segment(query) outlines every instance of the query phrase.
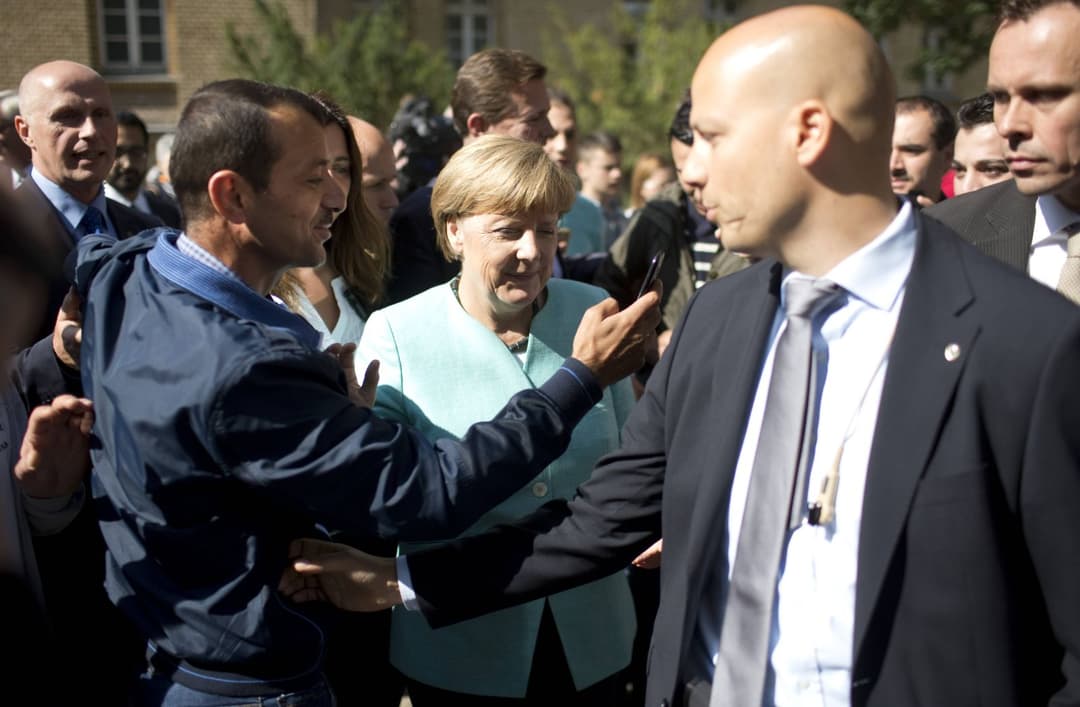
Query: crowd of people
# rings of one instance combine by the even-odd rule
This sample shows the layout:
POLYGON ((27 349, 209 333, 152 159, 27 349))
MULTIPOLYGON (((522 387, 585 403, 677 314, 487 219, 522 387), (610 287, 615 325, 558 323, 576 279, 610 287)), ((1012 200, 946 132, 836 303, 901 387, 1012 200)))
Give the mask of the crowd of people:
POLYGON ((538 60, 516 49, 483 49, 461 65, 445 117, 413 96, 385 132, 319 94, 239 78, 212 82, 190 96, 173 131, 152 141, 140 116, 114 107, 106 81, 90 67, 62 59, 29 68, 17 89, 0 92, 0 277, 5 372, 0 421, 0 597, 19 649, 4 670, 13 704, 251 705, 350 705, 483 706, 1030 705, 1080 702, 1080 175, 1080 1, 1004 0, 989 53, 988 91, 951 109, 930 96, 900 96, 881 48, 858 22, 835 8, 800 5, 762 14, 725 31, 703 55, 666 134, 670 153, 639 154, 624 186, 622 143, 608 131, 579 134, 574 104, 538 60))

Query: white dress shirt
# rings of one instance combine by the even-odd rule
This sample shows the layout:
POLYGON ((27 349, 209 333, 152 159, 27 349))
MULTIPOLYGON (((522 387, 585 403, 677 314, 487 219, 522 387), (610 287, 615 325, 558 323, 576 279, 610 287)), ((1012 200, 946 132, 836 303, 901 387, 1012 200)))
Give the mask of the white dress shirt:
POLYGON ((1052 288, 1056 289, 1062 268, 1067 256, 1067 238, 1063 229, 1073 223, 1080 221, 1080 213, 1069 210, 1055 196, 1044 195, 1037 198, 1035 220, 1029 254, 1029 273, 1032 278, 1052 288))
MULTIPOLYGON (((839 304, 815 320, 814 346, 820 392, 817 431, 813 443, 806 503, 816 500, 826 474, 843 444, 834 522, 826 526, 812 526, 806 521, 788 536, 780 571, 770 647, 770 668, 763 704, 836 707, 849 705, 858 545, 865 478, 887 364, 887 353, 894 332, 914 254, 917 227, 911 203, 906 200, 885 231, 823 276, 845 290, 839 304)), ((734 562, 772 371, 776 342, 786 325, 782 307, 777 313, 737 463, 727 517, 727 547, 705 594, 716 598, 716 602, 703 602, 695 636, 696 674, 711 678, 717 655, 724 602, 734 562)), ((790 279, 807 277, 797 271, 785 274, 782 296, 790 279)))
POLYGON ((148 215, 156 216, 151 209, 144 189, 140 188, 134 200, 130 200, 109 183, 105 182, 104 187, 106 197, 148 215))

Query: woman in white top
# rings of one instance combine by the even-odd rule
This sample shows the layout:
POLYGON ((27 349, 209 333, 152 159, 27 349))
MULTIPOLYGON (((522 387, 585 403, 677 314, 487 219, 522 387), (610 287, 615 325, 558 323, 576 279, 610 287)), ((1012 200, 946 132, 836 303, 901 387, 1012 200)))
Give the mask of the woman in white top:
MULTIPOLYGON (((355 137, 342 110, 324 96, 314 95, 335 119, 325 129, 331 173, 347 196, 345 210, 338 215, 331 229, 331 238, 326 242, 327 260, 316 268, 296 268, 286 273, 274 293, 322 334, 322 345, 357 343, 369 315, 382 299, 389 268, 389 239, 384 227, 363 201, 361 186, 361 158, 355 137)), ((398 707, 404 687, 403 678, 389 662, 390 612, 364 615, 340 612, 329 618, 323 626, 327 640, 324 670, 340 705, 361 704, 372 707, 398 707)), ((342 533, 329 527, 333 539, 377 555, 394 556, 395 543, 342 533)))
POLYGON ((361 189, 361 156, 354 136, 343 111, 327 97, 316 94, 315 98, 321 102, 335 118, 325 129, 327 145, 331 160, 331 173, 348 196, 346 209, 338 215, 332 227, 332 236, 326 244, 327 260, 316 268, 296 268, 288 273, 275 293, 323 335, 322 345, 358 343, 368 314, 381 302, 388 273, 389 261, 389 238, 385 228, 365 204, 361 189))

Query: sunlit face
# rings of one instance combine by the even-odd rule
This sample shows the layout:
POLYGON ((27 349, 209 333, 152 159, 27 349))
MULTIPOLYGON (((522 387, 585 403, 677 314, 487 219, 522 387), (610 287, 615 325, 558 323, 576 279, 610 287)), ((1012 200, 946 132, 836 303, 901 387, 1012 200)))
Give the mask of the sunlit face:
POLYGON ((1005 22, 997 31, 990 50, 988 89, 994 100, 994 119, 999 133, 1005 140, 1005 156, 1020 191, 1028 195, 1054 194, 1069 208, 1080 210, 1080 41, 1080 9, 1068 1, 1045 6, 1025 22, 1005 22))
POLYGON ((929 111, 918 109, 898 113, 895 118, 890 165, 890 176, 892 189, 895 194, 907 194, 914 191, 936 200, 941 194, 941 181, 949 167, 951 158, 949 147, 938 148, 933 138, 933 121, 929 111))
POLYGON ((114 164, 117 136, 117 126, 108 89, 103 80, 96 78, 57 82, 54 88, 43 90, 29 113, 15 117, 15 121, 20 137, 32 150, 34 169, 69 192, 88 202, 96 192, 114 164))
POLYGON ((484 214, 468 216, 449 221, 447 225, 447 236, 451 247, 462 259, 460 288, 470 290, 478 301, 486 301, 494 313, 513 314, 532 304, 544 289, 551 275, 557 244, 558 213, 529 212, 516 214, 484 214))
POLYGON ((512 108, 506 117, 490 126, 487 132, 509 135, 536 144, 542 145, 555 134, 547 116, 550 106, 546 86, 542 80, 534 79, 523 84, 519 90, 511 93, 512 108))
POLYGON ((584 154, 577 164, 577 172, 582 184, 582 192, 591 196, 606 200, 617 196, 622 179, 621 154, 599 149, 595 149, 584 154))
POLYGON ((337 123, 332 122, 324 128, 324 135, 328 156, 330 160, 330 174, 344 195, 349 195, 352 183, 351 160, 344 132, 337 123))
POLYGON ((572 169, 576 160, 576 121, 573 111, 562 103, 552 103, 548 113, 548 119, 554 134, 545 142, 544 147, 546 154, 555 162, 565 169, 572 169))
POLYGON ((281 155, 272 168, 267 188, 255 195, 246 220, 248 229, 259 245, 260 259, 267 275, 293 267, 314 267, 322 264, 326 256, 324 244, 330 237, 330 228, 337 215, 345 208, 346 194, 330 171, 331 161, 327 138, 329 132, 307 113, 293 107, 270 110, 272 139, 280 146, 281 155))
POLYGON ((674 171, 666 167, 659 167, 645 180, 641 183, 640 190, 641 198, 646 202, 657 197, 664 187, 674 182, 676 178, 674 171))
POLYGON ((117 134, 116 153, 115 161, 108 177, 109 183, 123 194, 133 196, 139 191, 148 170, 149 164, 148 147, 141 130, 137 126, 119 125, 117 134))
POLYGON ((1004 144, 993 123, 985 123, 969 128, 960 128, 956 137, 952 167, 954 171, 954 193, 958 196, 1011 178, 1008 166, 1004 158, 1004 144))
POLYGON ((691 90, 692 97, 691 124, 695 139, 681 171, 681 183, 690 189, 691 198, 705 208, 705 218, 718 226, 717 234, 726 249, 761 257, 775 255, 777 242, 789 228, 788 222, 798 197, 785 186, 794 168, 794 158, 784 153, 782 131, 790 107, 779 105, 773 97, 766 94, 751 72, 739 71, 739 55, 727 60, 707 55, 695 72, 691 90))
POLYGON ((390 144, 380 137, 377 141, 366 141, 361 145, 363 163, 362 168, 362 195, 367 206, 384 225, 388 224, 393 213, 399 203, 396 193, 397 175, 394 156, 390 144))
POLYGON ((708 210, 701 201, 701 194, 700 189, 696 189, 689 183, 685 179, 684 167, 692 148, 679 140, 671 139, 670 146, 673 163, 675 167, 675 174, 681 188, 700 215, 705 216, 708 210))

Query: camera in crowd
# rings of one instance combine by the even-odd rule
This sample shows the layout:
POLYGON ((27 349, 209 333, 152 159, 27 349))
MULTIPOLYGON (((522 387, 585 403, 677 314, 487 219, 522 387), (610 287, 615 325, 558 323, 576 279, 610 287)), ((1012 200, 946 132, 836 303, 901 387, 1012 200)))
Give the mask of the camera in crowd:
POLYGON ((388 131, 398 163, 398 198, 402 200, 417 189, 425 185, 435 177, 452 154, 461 147, 462 142, 450 119, 436 113, 429 98, 421 96, 408 100, 395 115, 388 131))

